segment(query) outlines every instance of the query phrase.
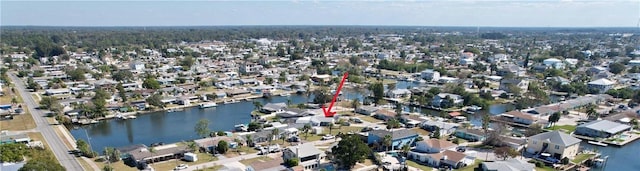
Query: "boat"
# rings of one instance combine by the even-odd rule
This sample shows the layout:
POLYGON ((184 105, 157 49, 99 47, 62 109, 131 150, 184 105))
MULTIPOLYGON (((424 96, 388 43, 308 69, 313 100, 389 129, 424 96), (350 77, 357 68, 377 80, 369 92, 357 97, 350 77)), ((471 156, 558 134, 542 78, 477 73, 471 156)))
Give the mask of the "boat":
POLYGON ((596 145, 604 147, 608 146, 609 145, 601 142, 592 141, 588 141, 589 144, 596 145))
POLYGON ((246 125, 242 124, 239 124, 234 126, 236 131, 241 131, 246 132, 248 129, 246 125))
POLYGON ((125 120, 128 118, 123 117, 123 115, 122 114, 118 114, 115 116, 117 119, 121 119, 125 120))
POLYGON ((201 109, 215 107, 218 105, 214 102, 207 102, 209 103, 205 103, 199 104, 199 106, 201 109))
POLYGON ((100 121, 95 120, 91 120, 90 123, 91 124, 95 124, 99 122, 100 121))
POLYGON ((224 101, 224 105, 225 104, 237 103, 237 101, 235 99, 232 99, 228 101, 224 101))
POLYGON ((126 117, 129 119, 134 119, 138 118, 134 115, 131 115, 126 117))
POLYGON ((289 96, 292 94, 286 93, 283 94, 280 94, 280 96, 285 96, 283 97, 289 96))
POLYGON ((410 82, 412 82, 417 81, 413 78, 409 77, 410 78, 406 78, 405 81, 410 82))
POLYGON ((177 111, 174 109, 168 109, 167 112, 170 113, 177 111))

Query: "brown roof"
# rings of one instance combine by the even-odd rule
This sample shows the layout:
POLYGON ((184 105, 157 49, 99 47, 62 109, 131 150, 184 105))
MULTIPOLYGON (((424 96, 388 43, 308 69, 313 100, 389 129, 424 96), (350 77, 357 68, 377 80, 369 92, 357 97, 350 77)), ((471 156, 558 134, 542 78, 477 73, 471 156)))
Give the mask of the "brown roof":
POLYGON ((234 138, 232 137, 222 136, 218 136, 216 137, 210 137, 194 140, 194 141, 199 147, 204 148, 215 146, 217 146, 218 142, 223 140, 227 142, 233 142, 234 138))
POLYGON ((462 159, 466 157, 466 155, 462 153, 455 151, 447 150, 441 153, 443 153, 443 156, 447 156, 447 160, 456 162, 460 162, 462 159))
POLYGON ((396 114, 397 113, 389 110, 384 109, 380 109, 376 111, 376 114, 387 115, 385 116, 394 117, 396 114))
POLYGON ((266 170, 272 168, 274 168, 280 166, 284 162, 282 158, 283 157, 278 157, 274 159, 269 161, 263 161, 259 160, 248 164, 250 166, 255 170, 266 170))
POLYGON ((432 139, 427 139, 423 141, 428 144, 430 146, 434 148, 441 149, 447 149, 452 147, 456 145, 456 144, 453 143, 448 141, 439 139, 435 139, 431 138, 432 139))
POLYGON ((459 112, 451 112, 448 114, 452 117, 460 116, 462 114, 459 112))
POLYGON ((527 119, 533 121, 535 121, 535 119, 532 115, 528 114, 526 114, 520 111, 514 110, 515 111, 511 111, 504 113, 507 114, 512 115, 512 116, 520 118, 527 119))

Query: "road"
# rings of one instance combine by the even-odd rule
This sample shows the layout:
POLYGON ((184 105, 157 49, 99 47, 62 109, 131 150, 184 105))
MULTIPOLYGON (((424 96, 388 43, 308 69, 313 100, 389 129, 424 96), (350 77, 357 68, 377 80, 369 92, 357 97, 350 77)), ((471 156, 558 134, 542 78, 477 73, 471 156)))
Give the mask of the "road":
POLYGON ((63 140, 56 133, 53 128, 49 123, 43 112, 35 108, 40 105, 38 105, 26 89, 23 81, 12 73, 8 73, 8 75, 14 84, 16 90, 22 98, 27 107, 28 110, 35 121, 36 125, 37 125, 36 130, 40 132, 58 160, 61 165, 70 171, 84 170, 74 156, 68 153, 68 149, 63 142, 63 140))

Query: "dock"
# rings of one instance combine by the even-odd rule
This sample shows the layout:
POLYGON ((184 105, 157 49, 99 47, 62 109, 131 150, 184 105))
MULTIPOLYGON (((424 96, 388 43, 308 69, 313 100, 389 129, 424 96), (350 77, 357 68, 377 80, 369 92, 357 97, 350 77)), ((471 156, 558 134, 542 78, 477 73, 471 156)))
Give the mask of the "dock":
POLYGON ((577 135, 573 134, 572 137, 573 136, 580 139, 587 140, 589 144, 591 144, 601 146, 605 146, 612 145, 620 147, 618 146, 623 146, 636 140, 640 139, 640 134, 638 134, 631 132, 627 132, 625 133, 628 137, 626 138, 622 141, 607 141, 606 139, 604 140, 601 138, 594 138, 585 136, 577 135))

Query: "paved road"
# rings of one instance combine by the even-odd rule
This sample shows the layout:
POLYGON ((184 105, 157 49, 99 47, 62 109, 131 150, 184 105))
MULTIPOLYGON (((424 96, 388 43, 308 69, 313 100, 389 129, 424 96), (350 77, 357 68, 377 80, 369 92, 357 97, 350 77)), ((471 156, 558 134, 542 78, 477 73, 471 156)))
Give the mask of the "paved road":
POLYGON ((60 137, 56 133, 53 128, 48 122, 42 111, 35 109, 38 105, 34 100, 30 94, 26 89, 23 81, 12 73, 7 73, 14 84, 16 89, 26 105, 37 125, 36 130, 41 132, 47 143, 51 149, 61 165, 67 169, 65 170, 73 171, 86 170, 82 168, 82 167, 72 154, 68 154, 68 149, 65 145, 60 137))

